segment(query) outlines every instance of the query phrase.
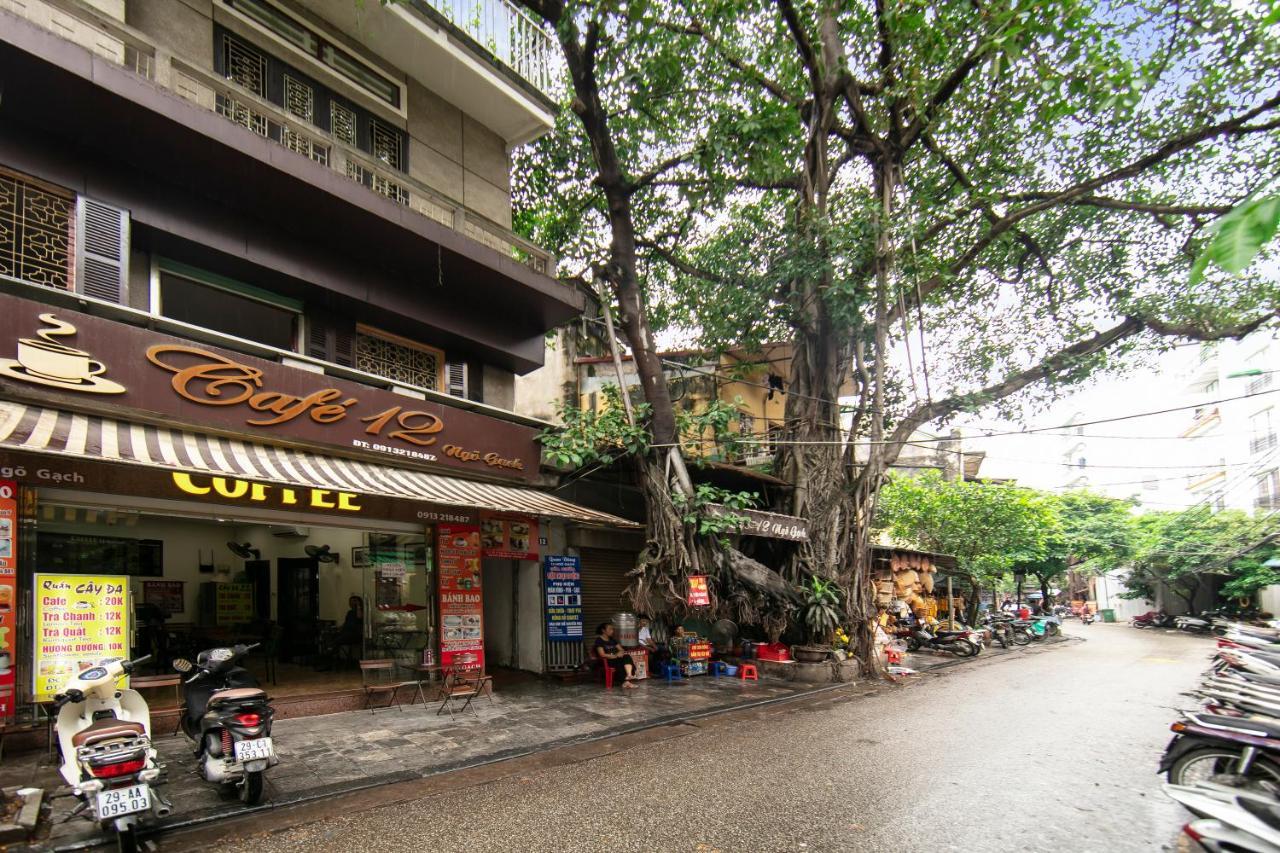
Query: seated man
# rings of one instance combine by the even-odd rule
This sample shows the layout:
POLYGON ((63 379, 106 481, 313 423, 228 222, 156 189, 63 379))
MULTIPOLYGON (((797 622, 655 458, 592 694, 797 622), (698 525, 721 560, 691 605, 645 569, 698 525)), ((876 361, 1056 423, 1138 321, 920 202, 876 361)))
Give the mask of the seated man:
POLYGON ((633 659, 624 652, 615 636, 615 625, 611 622, 605 622, 598 626, 596 638, 593 645, 593 652, 602 665, 613 669, 616 677, 620 671, 623 676, 623 687, 627 689, 634 689, 636 684, 632 683, 634 667, 633 659))

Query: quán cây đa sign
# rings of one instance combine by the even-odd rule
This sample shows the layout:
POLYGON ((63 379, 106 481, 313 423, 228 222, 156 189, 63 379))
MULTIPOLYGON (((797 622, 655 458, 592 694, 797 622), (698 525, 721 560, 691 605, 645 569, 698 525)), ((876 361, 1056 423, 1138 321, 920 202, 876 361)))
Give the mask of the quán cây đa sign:
POLYGON ((132 410, 175 423, 234 430, 249 437, 260 436, 356 450, 383 457, 393 457, 432 467, 470 471, 526 481, 536 476, 539 453, 535 429, 433 401, 418 400, 388 391, 181 339, 71 310, 50 311, 39 303, 6 294, 0 296, 0 347, 8 346, 13 357, 0 357, 0 384, 7 395, 59 402, 125 416, 132 410))

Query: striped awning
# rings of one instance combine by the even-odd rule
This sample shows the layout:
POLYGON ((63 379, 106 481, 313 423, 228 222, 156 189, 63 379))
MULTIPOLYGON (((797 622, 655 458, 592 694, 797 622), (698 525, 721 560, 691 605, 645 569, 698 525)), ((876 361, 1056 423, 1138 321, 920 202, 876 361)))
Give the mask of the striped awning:
POLYGON ((0 400, 0 448, 240 478, 280 484, 365 493, 459 507, 553 517, 590 524, 634 528, 640 524, 574 504, 538 490, 468 480, 252 442, 181 429, 173 429, 0 400))

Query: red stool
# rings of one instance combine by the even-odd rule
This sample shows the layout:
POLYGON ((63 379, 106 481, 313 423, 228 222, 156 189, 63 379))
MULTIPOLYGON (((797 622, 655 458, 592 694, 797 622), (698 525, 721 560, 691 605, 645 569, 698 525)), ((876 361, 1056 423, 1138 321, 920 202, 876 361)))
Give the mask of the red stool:
POLYGON ((745 681, 745 680, 749 679, 753 681, 758 681, 758 678, 756 666, 752 664, 741 664, 739 674, 741 679, 745 681))

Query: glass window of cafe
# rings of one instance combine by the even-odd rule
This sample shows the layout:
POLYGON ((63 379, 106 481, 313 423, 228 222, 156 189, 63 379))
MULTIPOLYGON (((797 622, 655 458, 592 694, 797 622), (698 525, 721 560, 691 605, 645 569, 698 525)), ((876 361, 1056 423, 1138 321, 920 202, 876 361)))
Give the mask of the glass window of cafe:
POLYGON ((41 490, 36 510, 34 572, 129 576, 134 610, 134 653, 155 655, 157 672, 168 672, 171 659, 191 656, 202 649, 241 642, 263 644, 245 663, 267 685, 269 657, 276 672, 273 696, 360 687, 359 659, 392 658, 406 665, 422 662, 424 649, 436 647, 433 529, 389 523, 385 529, 363 529, 302 522, 295 524, 212 517, 204 506, 187 517, 169 512, 121 509, 110 504, 61 498, 55 490, 41 490))

